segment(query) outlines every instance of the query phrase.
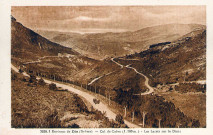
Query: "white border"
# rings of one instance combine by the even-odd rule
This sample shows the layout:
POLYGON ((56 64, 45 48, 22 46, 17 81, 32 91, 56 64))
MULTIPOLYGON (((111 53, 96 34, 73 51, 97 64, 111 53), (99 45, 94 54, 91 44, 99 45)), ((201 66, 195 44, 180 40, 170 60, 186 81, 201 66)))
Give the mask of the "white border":
MULTIPOLYGON (((68 0, 9 0, 1 0, 0 3, 0 64, 1 62, 0 71, 0 135, 12 134, 25 135, 34 134, 40 134, 40 129, 11 129, 11 125, 10 120, 11 112, 10 108, 11 104, 11 97, 10 86, 11 88, 10 79, 10 41, 11 37, 10 30, 10 22, 11 6, 88 6, 101 6, 105 5, 108 6, 141 5, 206 5, 207 15, 207 75, 207 128, 192 129, 190 128, 184 129, 180 129, 182 133, 181 134, 205 135, 212 134, 213 124, 213 116, 212 118, 213 110, 213 67, 213 18, 212 19, 213 13, 213 2, 210 0, 68 0)), ((162 130, 168 130, 166 129, 159 129, 162 130)), ((61 130, 67 130, 66 128, 61 130)), ((151 130, 150 128, 146 130, 151 130)))

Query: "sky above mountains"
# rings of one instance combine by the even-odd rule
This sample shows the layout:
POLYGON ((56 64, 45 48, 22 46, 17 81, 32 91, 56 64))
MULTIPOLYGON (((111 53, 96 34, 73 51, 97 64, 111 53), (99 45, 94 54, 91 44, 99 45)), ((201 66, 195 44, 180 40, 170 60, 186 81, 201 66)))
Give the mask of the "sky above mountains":
POLYGON ((113 32, 117 32, 132 31, 144 28, 153 26, 174 23, 189 24, 193 23, 206 25, 206 10, 205 6, 95 6, 78 6, 63 7, 57 6, 37 6, 25 7, 13 7, 11 12, 14 17, 21 23, 27 27, 36 30, 46 30, 67 32, 90 33, 113 32))

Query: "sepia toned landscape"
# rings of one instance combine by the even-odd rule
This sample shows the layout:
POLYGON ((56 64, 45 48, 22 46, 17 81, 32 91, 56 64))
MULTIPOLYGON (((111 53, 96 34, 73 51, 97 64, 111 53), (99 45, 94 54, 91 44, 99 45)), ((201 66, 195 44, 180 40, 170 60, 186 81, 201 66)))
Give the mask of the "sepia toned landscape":
POLYGON ((14 128, 206 128, 206 17, 205 6, 119 6, 57 7, 35 7, 12 7, 11 16, 11 127, 14 128))

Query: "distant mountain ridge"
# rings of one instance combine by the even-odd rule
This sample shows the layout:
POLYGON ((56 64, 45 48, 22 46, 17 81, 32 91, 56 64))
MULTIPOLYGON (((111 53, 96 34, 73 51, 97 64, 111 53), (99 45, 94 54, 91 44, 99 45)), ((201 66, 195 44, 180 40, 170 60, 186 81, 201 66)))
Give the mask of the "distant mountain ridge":
POLYGON ((39 31, 37 32, 46 37, 50 40, 65 46, 70 47, 83 54, 96 59, 101 59, 109 57, 115 57, 128 55, 148 49, 150 44, 155 44, 163 42, 172 42, 180 38, 184 35, 196 29, 205 29, 206 26, 198 24, 165 24, 167 25, 162 25, 144 28, 140 30, 135 31, 131 31, 119 33, 113 33, 111 32, 103 33, 83 34, 83 35, 76 33, 61 32, 45 31, 39 31))

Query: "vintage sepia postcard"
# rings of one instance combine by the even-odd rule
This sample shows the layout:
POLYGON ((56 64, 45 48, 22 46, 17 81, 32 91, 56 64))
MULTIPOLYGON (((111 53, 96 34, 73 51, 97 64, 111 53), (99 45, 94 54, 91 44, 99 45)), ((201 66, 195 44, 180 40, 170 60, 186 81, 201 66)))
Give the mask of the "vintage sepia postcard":
MULTIPOLYGON (((9 129, 1 125, 0 133, 5 134, 74 134, 166 134, 180 134, 195 133, 195 127, 199 134, 203 131, 205 135, 209 133, 208 116, 207 100, 208 96, 207 81, 207 42, 209 27, 207 20, 208 6, 204 4, 196 5, 130 5, 34 5, 20 5, 10 5, 10 11, 8 17, 10 28, 9 48, 8 65, 8 85, 9 89, 4 88, 4 91, 9 91, 9 116, 9 129)), ((7 114, 2 111, 2 119, 7 114)))

